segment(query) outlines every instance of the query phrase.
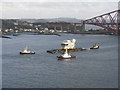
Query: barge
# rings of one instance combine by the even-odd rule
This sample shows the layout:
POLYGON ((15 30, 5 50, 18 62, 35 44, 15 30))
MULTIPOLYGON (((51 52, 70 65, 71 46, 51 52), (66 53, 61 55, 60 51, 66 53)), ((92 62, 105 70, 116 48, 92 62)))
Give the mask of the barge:
MULTIPOLYGON (((51 50, 47 50, 47 53, 52 53, 53 54, 58 52, 62 53, 66 50, 64 49, 53 49, 51 50)), ((75 48, 71 49, 68 49, 69 52, 73 52, 87 50, 84 48, 75 48)))

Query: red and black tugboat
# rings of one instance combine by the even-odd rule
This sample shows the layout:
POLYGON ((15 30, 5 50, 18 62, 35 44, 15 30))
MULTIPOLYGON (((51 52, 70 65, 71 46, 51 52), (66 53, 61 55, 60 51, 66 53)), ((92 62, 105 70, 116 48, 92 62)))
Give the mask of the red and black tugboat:
POLYGON ((75 56, 71 56, 69 53, 68 55, 67 48, 63 55, 59 56, 57 56, 58 60, 67 59, 73 59, 77 57, 75 56))

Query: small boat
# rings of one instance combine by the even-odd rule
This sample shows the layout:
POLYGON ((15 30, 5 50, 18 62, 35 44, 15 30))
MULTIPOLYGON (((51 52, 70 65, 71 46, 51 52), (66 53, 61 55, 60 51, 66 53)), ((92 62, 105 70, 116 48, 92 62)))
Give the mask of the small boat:
POLYGON ((1 36, 0 37, 5 38, 12 39, 12 38, 8 36, 3 35, 1 36))
POLYGON ((16 36, 17 36, 21 34, 15 33, 11 35, 16 36))
POLYGON ((77 57, 75 56, 71 56, 69 53, 68 55, 67 48, 65 52, 63 55, 59 56, 57 56, 58 60, 65 59, 73 59, 77 57))
POLYGON ((58 36, 62 36, 60 34, 56 34, 58 36))
POLYGON ((96 44, 94 45, 89 49, 98 49, 99 47, 100 46, 96 44))
POLYGON ((22 51, 21 50, 20 54, 35 54, 35 52, 33 51, 29 51, 27 47, 22 51))

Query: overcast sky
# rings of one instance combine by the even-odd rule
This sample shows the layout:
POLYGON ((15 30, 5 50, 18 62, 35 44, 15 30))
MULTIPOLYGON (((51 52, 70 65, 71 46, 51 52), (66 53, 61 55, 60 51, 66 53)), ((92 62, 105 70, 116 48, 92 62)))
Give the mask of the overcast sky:
POLYGON ((101 0, 102 1, 98 0, 2 0, 1 4, 0 2, 0 8, 1 6, 0 12, 2 12, 2 16, 1 14, 0 18, 7 18, 11 19, 20 18, 32 18, 36 19, 53 18, 66 17, 82 19, 88 19, 93 17, 96 16, 109 12, 113 11, 118 9, 118 1, 120 0, 105 0, 107 1, 101 0))

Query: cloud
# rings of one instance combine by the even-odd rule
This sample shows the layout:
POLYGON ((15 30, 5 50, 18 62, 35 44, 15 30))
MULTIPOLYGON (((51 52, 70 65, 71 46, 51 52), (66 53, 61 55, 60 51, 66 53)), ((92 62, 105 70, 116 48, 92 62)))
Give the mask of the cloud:
POLYGON ((66 17, 70 17, 84 19, 88 18, 101 14, 112 11, 117 9, 117 2, 38 2, 40 3, 36 2, 3 2, 3 7, 2 11, 3 15, 3 18, 49 18, 66 17))
POLYGON ((2 18, 2 3, 0 3, 0 18, 2 18))
POLYGON ((3 2, 118 2, 120 0, 0 0, 3 2))

